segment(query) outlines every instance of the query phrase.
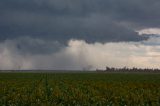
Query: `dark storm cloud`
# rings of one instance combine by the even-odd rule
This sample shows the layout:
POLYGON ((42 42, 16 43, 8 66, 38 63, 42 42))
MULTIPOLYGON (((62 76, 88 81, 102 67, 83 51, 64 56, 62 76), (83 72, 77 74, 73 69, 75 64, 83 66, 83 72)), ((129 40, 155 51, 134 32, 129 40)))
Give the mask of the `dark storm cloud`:
POLYGON ((58 41, 50 40, 35 39, 34 37, 34 39, 30 37, 21 37, 14 39, 10 40, 6 40, 3 42, 0 43, 3 44, 8 47, 12 50, 11 48, 14 48, 17 52, 18 50, 19 54, 24 55, 39 55, 37 54, 45 55, 53 53, 58 52, 66 46, 64 45, 59 43, 58 41))
POLYGON ((160 37, 157 35, 157 37, 149 36, 145 37, 143 34, 147 34, 148 28, 153 29, 149 34, 159 34, 160 20, 160 0, 1 0, 0 5, 0 69, 67 69, 78 70, 90 67, 94 69, 98 68, 102 68, 107 65, 113 67, 121 67, 125 66, 132 67, 159 67, 159 55, 160 47, 159 45, 160 37), (138 42, 128 42, 130 41, 140 41, 138 42), (141 33, 141 36, 137 35, 141 33), (120 42, 125 41, 127 42, 120 42))
POLYGON ((160 17, 160 1, 156 0, 131 0, 133 1, 125 0, 81 0, 77 1, 73 0, 15 0, 17 1, 9 0, 2 0, 0 4, 0 39, 2 40, 25 36, 29 36, 34 38, 51 39, 61 41, 67 41, 70 39, 83 39, 90 42, 95 42, 95 41, 99 42, 114 41, 138 41, 144 39, 144 37, 138 35, 135 31, 136 28, 147 27, 159 27, 160 23, 159 19, 160 17))

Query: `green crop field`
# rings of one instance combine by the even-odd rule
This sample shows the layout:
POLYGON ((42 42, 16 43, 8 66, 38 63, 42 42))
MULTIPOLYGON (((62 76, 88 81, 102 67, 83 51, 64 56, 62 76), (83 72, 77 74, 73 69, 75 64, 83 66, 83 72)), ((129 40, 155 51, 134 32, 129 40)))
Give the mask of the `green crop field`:
POLYGON ((101 106, 123 106, 127 105, 136 106, 140 105, 141 106, 160 106, 160 74, 134 74, 128 73, 125 74, 117 73, 63 73, 0 73, 0 106, 15 106, 19 105, 26 106, 64 106, 62 105, 69 106, 75 105, 78 106, 93 106, 97 105, 101 106))

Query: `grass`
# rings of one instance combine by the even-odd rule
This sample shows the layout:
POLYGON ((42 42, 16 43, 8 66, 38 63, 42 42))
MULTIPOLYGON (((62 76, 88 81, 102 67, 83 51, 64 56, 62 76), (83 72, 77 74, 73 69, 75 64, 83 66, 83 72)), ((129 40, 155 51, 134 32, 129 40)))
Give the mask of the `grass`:
POLYGON ((37 105, 37 106, 42 105, 50 106, 50 105, 54 106, 60 105, 58 106, 68 105, 66 106, 73 105, 87 105, 85 106, 91 105, 118 106, 123 106, 127 105, 138 106, 136 105, 145 106, 149 106, 151 105, 156 106, 160 106, 160 74, 135 74, 109 73, 0 73, 0 105, 10 105, 15 106, 20 105, 24 106, 37 105))

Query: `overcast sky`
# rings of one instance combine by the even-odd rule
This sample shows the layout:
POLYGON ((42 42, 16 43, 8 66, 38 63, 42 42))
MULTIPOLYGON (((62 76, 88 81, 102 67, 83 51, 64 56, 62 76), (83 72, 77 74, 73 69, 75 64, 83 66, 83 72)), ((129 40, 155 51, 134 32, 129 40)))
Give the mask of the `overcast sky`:
POLYGON ((121 67, 128 66, 126 67, 160 68, 160 10, 160 0, 1 0, 0 7, 0 69, 59 69, 74 70, 103 68, 106 66, 115 67, 121 67))

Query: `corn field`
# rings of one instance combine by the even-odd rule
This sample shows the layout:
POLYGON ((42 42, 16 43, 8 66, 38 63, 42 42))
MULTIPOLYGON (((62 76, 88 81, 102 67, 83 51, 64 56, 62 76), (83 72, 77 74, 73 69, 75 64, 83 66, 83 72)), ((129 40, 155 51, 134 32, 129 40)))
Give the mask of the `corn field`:
POLYGON ((97 73, 0 73, 0 106, 65 106, 122 106, 160 106, 160 74, 125 74, 97 73))

